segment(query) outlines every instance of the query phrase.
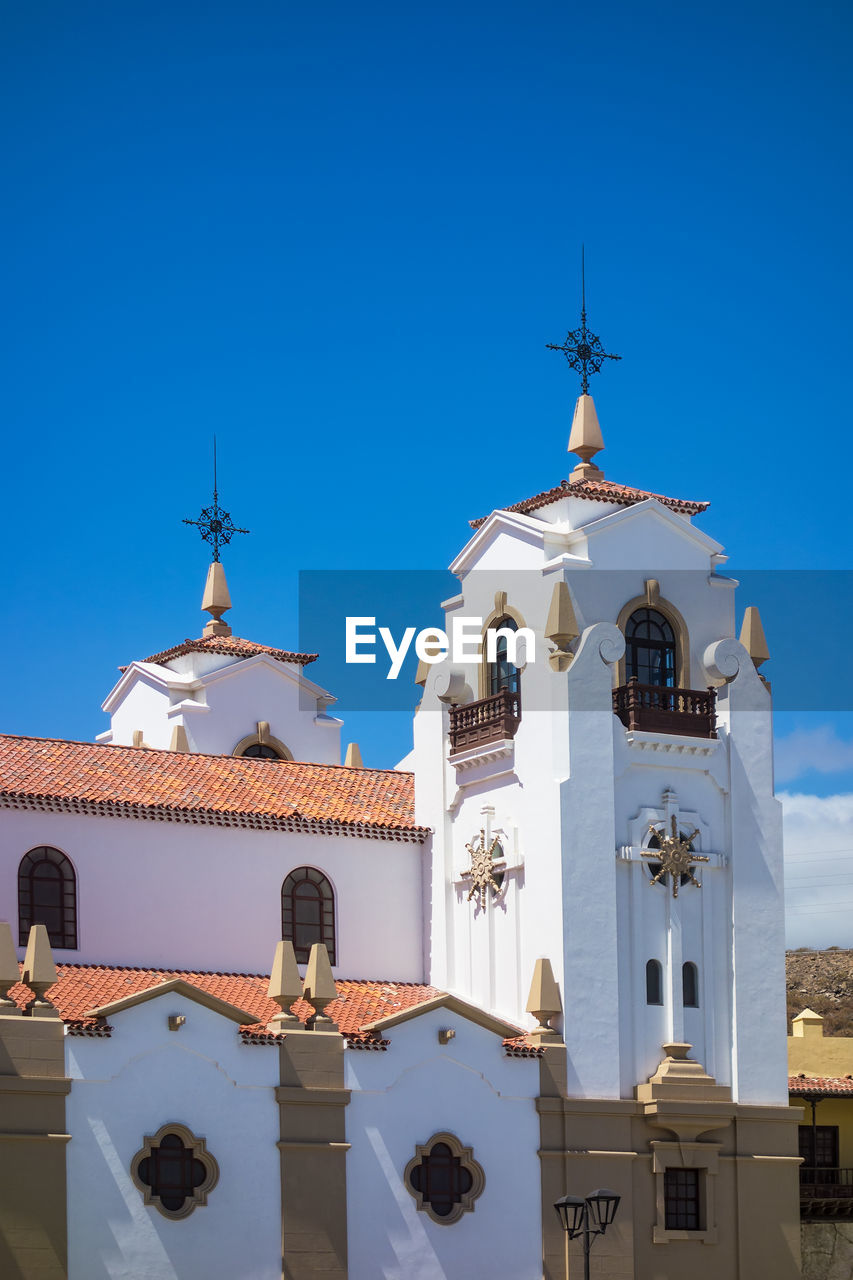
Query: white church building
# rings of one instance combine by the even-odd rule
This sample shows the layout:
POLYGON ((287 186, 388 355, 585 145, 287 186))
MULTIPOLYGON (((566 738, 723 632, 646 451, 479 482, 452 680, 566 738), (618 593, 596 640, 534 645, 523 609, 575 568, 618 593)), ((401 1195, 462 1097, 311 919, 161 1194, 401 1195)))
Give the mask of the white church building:
POLYGON ((757 669, 768 655, 756 609, 740 617, 723 547, 696 523, 708 504, 654 494, 608 480, 593 460, 604 444, 587 386, 577 402, 569 448, 581 458, 567 479, 477 520, 451 567, 460 592, 442 605, 448 635, 456 618, 481 618, 483 642, 467 660, 421 661, 412 752, 396 771, 363 768, 356 748, 343 762, 334 695, 310 679, 314 657, 236 637, 224 617, 231 605, 217 544, 205 594, 204 634, 129 664, 104 702, 110 728, 91 743, 1 735, 0 742, 0 1032, 0 1275, 5 1280, 451 1280, 477 1273, 513 1280, 582 1276, 584 1235, 570 1239, 553 1205, 604 1188, 620 1198, 611 1224, 591 1242, 592 1275, 630 1280, 791 1280, 799 1274, 797 1115, 787 1103, 781 819, 773 788, 770 687, 757 669))

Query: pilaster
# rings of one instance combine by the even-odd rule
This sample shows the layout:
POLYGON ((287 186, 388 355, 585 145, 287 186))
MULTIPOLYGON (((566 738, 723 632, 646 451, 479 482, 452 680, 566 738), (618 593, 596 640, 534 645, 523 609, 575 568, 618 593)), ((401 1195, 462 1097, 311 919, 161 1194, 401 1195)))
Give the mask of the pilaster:
POLYGON ((280 1086, 275 1090, 280 1116, 280 1154, 282 1217, 283 1280, 345 1280, 347 1273, 347 1222, 346 1155, 350 1145, 346 1140, 345 1110, 351 1095, 344 1087, 344 1041, 339 1031, 325 1030, 289 1030, 280 1049, 280 1086))
POLYGON ((72 1084, 65 1074, 64 1025, 53 1007, 42 1000, 25 1014, 6 1001, 0 1002, 0 1275, 6 1280, 64 1280, 67 1274, 66 1145, 71 1136, 66 1132, 65 1100, 72 1084))

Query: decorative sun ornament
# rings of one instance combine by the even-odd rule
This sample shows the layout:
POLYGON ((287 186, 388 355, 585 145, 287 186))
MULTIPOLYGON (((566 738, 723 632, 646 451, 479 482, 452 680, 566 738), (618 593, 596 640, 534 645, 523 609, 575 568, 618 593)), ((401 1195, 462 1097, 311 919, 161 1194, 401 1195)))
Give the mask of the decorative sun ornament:
POLYGON ((688 836, 679 833, 675 814, 670 817, 671 834, 665 834, 666 824, 649 823, 649 832, 658 839, 658 848, 643 852, 642 856, 660 864, 660 868, 649 883, 653 885, 662 880, 665 875, 670 874, 673 898, 677 898, 681 877, 685 876, 697 887, 701 888, 701 884, 692 873, 697 862, 710 862, 709 857, 696 854, 691 848, 692 842, 699 833, 698 827, 688 836))
POLYGON ((495 873, 500 873, 506 866, 506 860, 494 857, 495 852, 503 853, 499 839, 495 836, 489 845, 486 844, 485 830, 481 829, 480 834, 465 845, 471 857, 471 869, 462 872, 462 878, 471 880, 471 887, 466 901, 471 901, 476 895, 481 910, 486 909, 487 893, 490 888, 495 895, 500 891, 503 877, 497 878, 495 873))

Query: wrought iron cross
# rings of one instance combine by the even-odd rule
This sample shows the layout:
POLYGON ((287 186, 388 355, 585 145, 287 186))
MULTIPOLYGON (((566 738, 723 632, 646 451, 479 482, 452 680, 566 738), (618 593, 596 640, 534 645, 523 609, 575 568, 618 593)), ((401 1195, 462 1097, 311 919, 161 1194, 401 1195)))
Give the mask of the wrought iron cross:
POLYGON ((217 477, 216 438, 214 434, 214 477, 213 502, 211 506, 202 509, 198 520, 183 519, 183 523, 197 527, 204 541, 213 546, 213 562, 220 562, 220 546, 227 545, 235 533, 248 534, 248 530, 235 526, 229 513, 219 506, 218 500, 217 477))
POLYGON ((582 394, 588 394, 589 385, 588 380, 591 375, 600 372, 604 359, 621 360, 621 356, 604 351, 600 338, 587 329, 585 303, 585 281, 584 250, 582 245, 582 300, 581 325, 579 329, 569 331, 562 345, 546 344, 547 349, 563 352, 570 367, 581 374, 582 382, 582 394))

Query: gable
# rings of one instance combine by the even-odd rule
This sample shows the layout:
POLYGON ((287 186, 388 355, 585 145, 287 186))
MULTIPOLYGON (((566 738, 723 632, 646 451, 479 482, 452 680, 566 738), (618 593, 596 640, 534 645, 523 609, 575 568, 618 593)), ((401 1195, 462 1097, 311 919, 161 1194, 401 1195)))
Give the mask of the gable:
POLYGON ((584 526, 590 558, 596 568, 617 569, 644 569, 650 571, 665 569, 701 570, 705 573, 723 558, 723 546, 689 523, 684 517, 674 514, 653 498, 631 507, 609 514, 584 526))

